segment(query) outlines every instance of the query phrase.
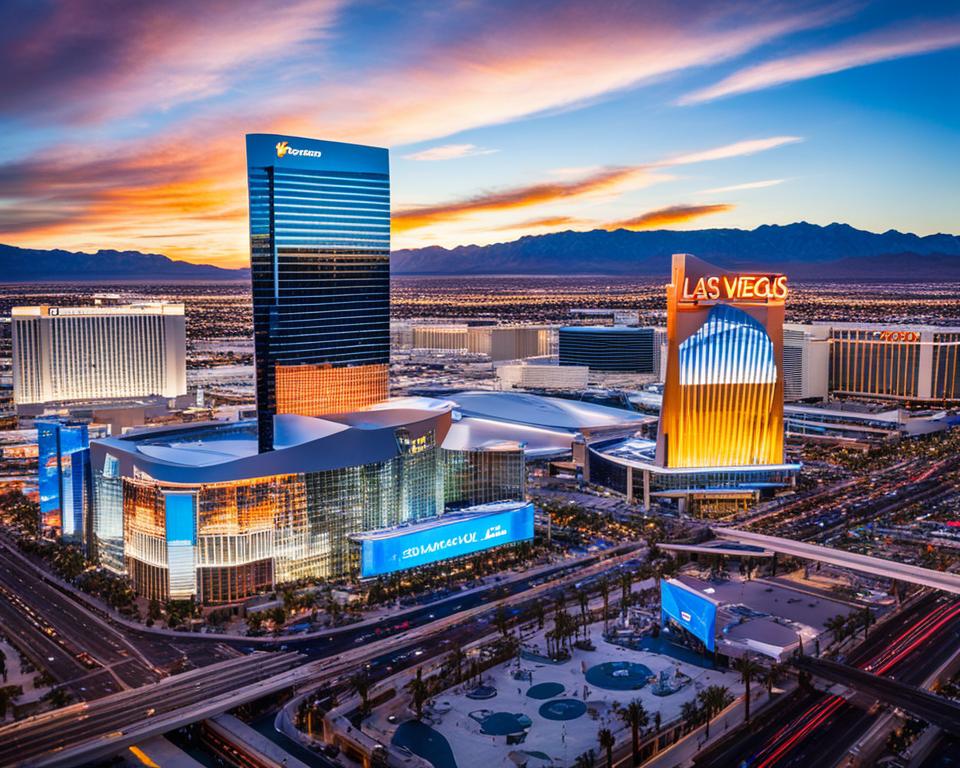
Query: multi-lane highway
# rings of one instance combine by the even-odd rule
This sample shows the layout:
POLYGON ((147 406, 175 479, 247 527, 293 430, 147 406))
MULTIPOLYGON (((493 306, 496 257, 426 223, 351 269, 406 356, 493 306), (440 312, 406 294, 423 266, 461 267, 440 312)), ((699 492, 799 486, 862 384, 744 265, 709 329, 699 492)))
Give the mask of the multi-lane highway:
MULTIPOLYGON (((32 754, 29 764, 55 764, 59 758, 89 757, 91 749, 102 755, 134 738, 150 736, 159 727, 175 722, 181 724, 236 706, 238 696, 249 694, 250 681, 258 682, 260 695, 269 694, 268 683, 278 682, 277 670, 270 671, 276 659, 290 658, 290 653, 249 655, 131 691, 60 712, 48 713, 42 721, 27 721, 0 732, 0 743, 14 742, 13 753, 21 760, 32 754), (31 745, 22 752, 16 751, 15 744, 31 745)), ((585 585, 610 568, 627 567, 644 545, 635 542, 570 569, 570 563, 528 579, 520 579, 505 590, 506 595, 475 594, 460 601, 449 601, 442 613, 426 613, 431 607, 416 610, 416 622, 397 624, 395 618, 389 622, 391 631, 378 634, 370 627, 305 639, 278 641, 280 651, 296 648, 304 652, 286 666, 300 665, 294 672, 287 672, 286 686, 296 683, 317 685, 344 679, 349 671, 366 664, 374 677, 442 652, 455 641, 463 641, 489 631, 491 613, 504 604, 516 613, 529 609, 536 599, 550 600, 576 583, 585 585), (306 664, 310 657, 319 661, 306 664)), ((4 752, 0 748, 0 764, 4 764, 4 752)))
MULTIPOLYGON (((205 704, 276 677, 302 664, 303 658, 293 653, 258 654, 235 658, 201 669, 167 678, 160 682, 120 693, 92 702, 73 705, 0 728, 0 765, 30 765, 43 761, 57 762, 57 754, 91 741, 102 742, 108 750, 115 741, 119 750, 132 730, 140 730, 156 722, 158 728, 172 730, 177 724, 166 725, 165 716, 174 715, 185 709, 200 710, 205 704)), ((224 707, 235 706, 243 701, 235 698, 224 703, 224 707)))
MULTIPOLYGON (((867 732, 876 719, 876 713, 850 702, 842 696, 814 691, 795 695, 778 713, 776 718, 757 729, 748 731, 701 754, 695 761, 697 768, 724 768, 731 766, 762 768, 817 765, 826 767, 836 765, 867 732)), ((955 599, 946 600, 930 592, 878 629, 848 657, 847 663, 884 675, 896 675, 897 680, 919 685, 956 651, 957 634, 960 629, 960 602, 955 599)))

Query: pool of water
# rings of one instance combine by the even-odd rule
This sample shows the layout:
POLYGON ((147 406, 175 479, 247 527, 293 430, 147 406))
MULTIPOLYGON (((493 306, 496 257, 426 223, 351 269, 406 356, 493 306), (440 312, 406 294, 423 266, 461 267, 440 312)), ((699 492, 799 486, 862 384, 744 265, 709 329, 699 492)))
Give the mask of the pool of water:
POLYGON ((540 716, 550 720, 561 721, 573 720, 583 715, 588 710, 585 702, 575 699, 557 699, 544 703, 539 709, 540 716))
POLYGON ((668 632, 663 631, 658 637, 645 636, 636 644, 632 646, 638 650, 650 651, 673 658, 682 662, 707 669, 714 669, 715 665, 711 659, 690 649, 673 643, 668 632))
POLYGON ((606 690, 636 690, 645 686, 652 673, 650 669, 642 664, 623 661, 601 663, 588 669, 585 676, 588 683, 606 690))
POLYGON ((531 698, 539 700, 547 700, 561 695, 564 691, 564 685, 556 682, 544 682, 533 685, 527 690, 526 695, 531 698))
POLYGON ((479 686, 466 693, 467 698, 475 700, 484 700, 494 698, 497 694, 497 688, 490 686, 479 686))
POLYGON ((519 713, 499 712, 495 712, 484 719, 481 724, 481 732, 490 735, 505 735, 519 733, 525 730, 531 726, 532 722, 528 716, 519 713))
POLYGON ((399 725, 392 739, 394 745, 405 747, 415 754, 430 762, 434 768, 458 768, 451 747, 444 736, 432 728, 417 720, 409 720, 399 725))

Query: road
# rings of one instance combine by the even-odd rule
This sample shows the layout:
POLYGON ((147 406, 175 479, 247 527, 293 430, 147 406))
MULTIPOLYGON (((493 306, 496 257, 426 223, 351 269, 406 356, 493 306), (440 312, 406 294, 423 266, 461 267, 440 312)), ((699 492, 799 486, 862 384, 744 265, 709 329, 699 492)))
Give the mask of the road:
POLYGON ((100 735, 102 739, 111 739, 125 734, 127 730, 155 721, 160 722, 164 716, 200 704, 246 686, 261 682, 302 664, 302 658, 295 654, 287 653, 273 654, 259 653, 252 656, 239 657, 202 669, 167 678, 156 684, 118 693, 95 702, 83 703, 40 715, 0 728, 0 765, 27 765, 46 754, 53 754, 100 735))
MULTIPOLYGON (((837 765, 874 722, 876 714, 834 695, 815 691, 799 694, 787 702, 774 720, 702 753, 695 761, 696 768, 728 768, 732 766, 749 766, 753 768, 827 766, 837 765)), ((846 659, 846 663, 869 669, 877 674, 888 674, 910 684, 920 684, 955 652, 957 634, 960 629, 960 603, 929 593, 880 627, 846 659)))
POLYGON ((281 672, 297 666, 298 684, 327 685, 343 684, 350 671, 365 665, 373 678, 390 673, 391 669, 421 663, 431 656, 445 653, 454 642, 464 643, 490 631, 492 613, 502 604, 515 614, 530 609, 536 600, 549 600, 579 584, 597 579, 604 571, 619 567, 636 567, 637 545, 630 545, 623 552, 572 570, 561 566, 559 578, 543 580, 542 574, 523 590, 491 601, 487 594, 470 607, 452 601, 446 617, 426 613, 425 624, 380 637, 367 638, 369 627, 322 637, 287 641, 279 646, 280 653, 247 655, 104 699, 49 713, 0 731, 0 764, 5 764, 5 758, 15 754, 21 760, 43 755, 45 760, 57 758, 60 749, 64 759, 78 757, 75 750, 120 748, 129 739, 149 737, 156 726, 172 718, 180 724, 205 717, 236 705, 231 695, 253 681, 276 680, 274 665, 288 659, 281 672), (296 647, 304 653, 295 655, 282 652, 296 647), (147 709, 155 710, 144 723, 147 709))
POLYGON ((58 684, 63 684, 78 698, 90 700, 130 687, 136 687, 158 680, 163 674, 160 668, 168 666, 187 655, 194 666, 213 663, 231 655, 210 636, 166 637, 128 631, 93 613, 57 586, 57 582, 32 562, 0 543, 0 618, 11 639, 38 667, 47 669, 58 684))

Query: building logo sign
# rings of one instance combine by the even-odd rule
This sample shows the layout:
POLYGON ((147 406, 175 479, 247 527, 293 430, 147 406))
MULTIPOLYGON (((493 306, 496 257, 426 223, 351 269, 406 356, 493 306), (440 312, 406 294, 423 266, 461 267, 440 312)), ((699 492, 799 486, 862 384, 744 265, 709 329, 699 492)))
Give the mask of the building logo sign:
POLYGON ((403 550, 401 556, 402 560, 420 557, 424 555, 430 555, 435 554, 447 549, 452 549, 477 543, 477 532, 470 533, 438 540, 409 548, 403 550))
POLYGON ((680 616, 683 622, 689 624, 692 620, 692 616, 689 612, 681 611, 680 616))
POLYGON ((722 300, 744 302, 757 302, 784 301, 788 293, 786 275, 713 275, 693 279, 686 277, 683 282, 680 301, 692 303, 722 300))
POLYGON ((915 331, 896 331, 885 330, 877 332, 878 337, 881 342, 897 342, 916 343, 920 341, 920 333, 915 331))
POLYGON ((281 141, 276 144, 276 152, 278 158, 282 158, 288 155, 294 157, 309 157, 318 158, 322 156, 322 151, 318 150, 312 150, 296 148, 290 146, 288 141, 281 141))
POLYGON ((406 529, 398 530, 395 535, 361 539, 361 577, 366 578, 438 562, 445 559, 467 555, 504 545, 532 539, 534 534, 534 509, 532 504, 523 504, 491 514, 468 515, 439 526, 413 525, 406 529))

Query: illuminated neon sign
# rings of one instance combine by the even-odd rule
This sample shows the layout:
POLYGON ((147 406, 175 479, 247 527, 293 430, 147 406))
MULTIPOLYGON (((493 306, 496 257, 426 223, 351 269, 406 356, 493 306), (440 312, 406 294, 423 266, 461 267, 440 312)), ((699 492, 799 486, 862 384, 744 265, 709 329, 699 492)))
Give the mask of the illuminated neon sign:
POLYGON ((680 301, 687 302, 716 301, 720 300, 758 302, 784 301, 788 293, 786 275, 714 275, 700 277, 693 280, 689 277, 684 278, 680 301))
POLYGON ((920 341, 920 333, 915 331, 896 331, 885 330, 877 332, 878 337, 880 341, 887 342, 897 342, 916 343, 920 341))

